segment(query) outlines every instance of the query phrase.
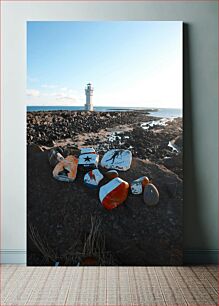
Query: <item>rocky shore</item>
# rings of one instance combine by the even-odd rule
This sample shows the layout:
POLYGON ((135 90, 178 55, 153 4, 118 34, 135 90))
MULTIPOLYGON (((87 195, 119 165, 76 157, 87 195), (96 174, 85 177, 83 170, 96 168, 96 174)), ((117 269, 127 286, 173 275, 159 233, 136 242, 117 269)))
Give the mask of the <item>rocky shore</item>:
POLYGON ((104 129, 109 127, 113 127, 117 125, 132 124, 141 119, 147 118, 145 113, 142 114, 138 112, 95 112, 73 111, 52 111, 44 112, 27 112, 27 142, 28 144, 32 143, 50 146, 52 146, 56 140, 71 138, 74 139, 75 136, 82 133, 99 132, 100 129, 104 129))
POLYGON ((55 111, 51 112, 27 112, 27 157, 28 243, 28 265, 53 265, 58 262, 62 265, 83 265, 83 258, 92 226, 94 215, 101 237, 96 238, 102 253, 96 260, 95 265, 179 265, 182 261, 182 203, 183 199, 182 190, 182 118, 167 120, 150 116, 146 113, 132 112, 86 112, 55 111), (72 184, 55 181, 51 174, 52 170, 48 160, 48 150, 55 146, 62 146, 65 156, 73 152, 77 155, 81 146, 93 146, 101 156, 108 150, 112 148, 128 149, 132 151, 133 159, 131 168, 127 171, 119 173, 120 177, 130 183, 141 176, 147 175, 158 188, 160 195, 159 204, 155 207, 147 207, 140 196, 130 194, 124 204, 109 212, 102 207, 98 198, 98 191, 87 188, 83 182, 84 171, 79 171, 76 180, 72 184), (39 239, 44 247, 39 250, 39 239))
POLYGON ((27 145, 33 144, 42 146, 48 149, 54 146, 59 146, 73 148, 78 148, 82 146, 92 146, 101 154, 112 148, 128 149, 132 151, 133 156, 142 159, 146 159, 165 166, 176 174, 181 178, 183 177, 182 164, 182 118, 178 118, 167 120, 153 117, 144 112, 111 112, 58 111, 46 112, 27 112, 27 145))

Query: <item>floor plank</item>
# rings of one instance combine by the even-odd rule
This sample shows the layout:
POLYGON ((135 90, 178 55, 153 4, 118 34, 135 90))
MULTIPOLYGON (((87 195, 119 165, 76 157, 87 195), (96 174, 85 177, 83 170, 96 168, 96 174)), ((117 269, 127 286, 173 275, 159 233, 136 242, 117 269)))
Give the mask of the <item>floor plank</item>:
POLYGON ((217 266, 163 267, 27 267, 23 265, 3 265, 0 267, 1 277, 1 305, 15 305, 20 306, 24 305, 33 306, 39 305, 44 306, 50 305, 87 306, 144 306, 148 305, 153 306, 198 305, 218 305, 218 273, 217 266))

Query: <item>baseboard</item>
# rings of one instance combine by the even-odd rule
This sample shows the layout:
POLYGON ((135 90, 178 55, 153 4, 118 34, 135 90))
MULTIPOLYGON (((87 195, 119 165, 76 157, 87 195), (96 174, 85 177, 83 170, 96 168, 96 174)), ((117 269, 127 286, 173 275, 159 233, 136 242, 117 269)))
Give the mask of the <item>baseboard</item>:
POLYGON ((185 265, 194 264, 218 264, 218 250, 194 250, 190 249, 192 250, 184 250, 184 254, 183 256, 185 265))
POLYGON ((9 249, 11 250, 0 250, 0 263, 3 264, 26 264, 26 250, 15 250, 9 249))
MULTIPOLYGON (((192 265, 201 264, 218 264, 218 250, 185 250, 184 253, 184 263, 185 265, 194 264, 192 265)), ((24 250, 0 250, 0 263, 3 264, 26 264, 26 251, 24 250)))

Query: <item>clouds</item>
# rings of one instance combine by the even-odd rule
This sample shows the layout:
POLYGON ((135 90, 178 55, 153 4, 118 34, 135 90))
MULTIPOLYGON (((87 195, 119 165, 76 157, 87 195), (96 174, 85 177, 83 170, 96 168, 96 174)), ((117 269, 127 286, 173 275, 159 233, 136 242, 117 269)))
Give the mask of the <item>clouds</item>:
POLYGON ((85 96, 81 93, 76 90, 69 88, 61 86, 49 84, 44 84, 40 86, 41 90, 37 89, 28 89, 26 90, 27 100, 28 104, 34 104, 41 105, 39 104, 48 105, 56 105, 61 103, 63 105, 68 105, 75 104, 79 105, 85 103, 85 96))
POLYGON ((40 91, 36 89, 27 89, 26 92, 27 97, 28 96, 35 97, 39 97, 40 95, 40 91))
POLYGON ((57 100, 63 101, 68 100, 72 102, 76 103, 79 99, 78 95, 70 93, 72 92, 68 90, 69 91, 61 92, 56 92, 51 94, 51 96, 57 100))

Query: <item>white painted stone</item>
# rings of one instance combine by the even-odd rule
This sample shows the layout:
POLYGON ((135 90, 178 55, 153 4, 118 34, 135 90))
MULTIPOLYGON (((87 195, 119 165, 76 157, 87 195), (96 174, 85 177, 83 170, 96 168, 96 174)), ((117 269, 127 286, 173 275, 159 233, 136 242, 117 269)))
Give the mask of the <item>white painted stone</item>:
POLYGON ((135 180, 131 183, 131 190, 132 194, 142 194, 144 187, 149 183, 149 179, 145 176, 143 176, 135 180))
POLYGON ((84 148, 81 148, 80 150, 80 154, 81 154, 96 153, 94 149, 95 148, 90 147, 86 148, 88 147, 84 148))
POLYGON ((141 181, 138 181, 136 180, 132 182, 131 185, 131 190, 132 194, 142 194, 143 190, 143 187, 141 181))
POLYGON ((99 160, 99 156, 98 154, 94 154, 90 153, 92 154, 82 154, 79 156, 79 160, 78 165, 83 165, 85 167, 97 167, 98 165, 99 160))
POLYGON ((126 171, 130 168, 132 160, 132 155, 131 151, 127 150, 117 149, 113 149, 108 151, 104 154, 104 155, 101 161, 101 166, 107 169, 114 169, 122 171, 126 171))
POLYGON ((95 188, 98 187, 99 183, 103 178, 104 177, 101 172, 97 169, 93 169, 95 170, 92 170, 85 174, 84 178, 84 182, 87 186, 91 188, 95 188))

